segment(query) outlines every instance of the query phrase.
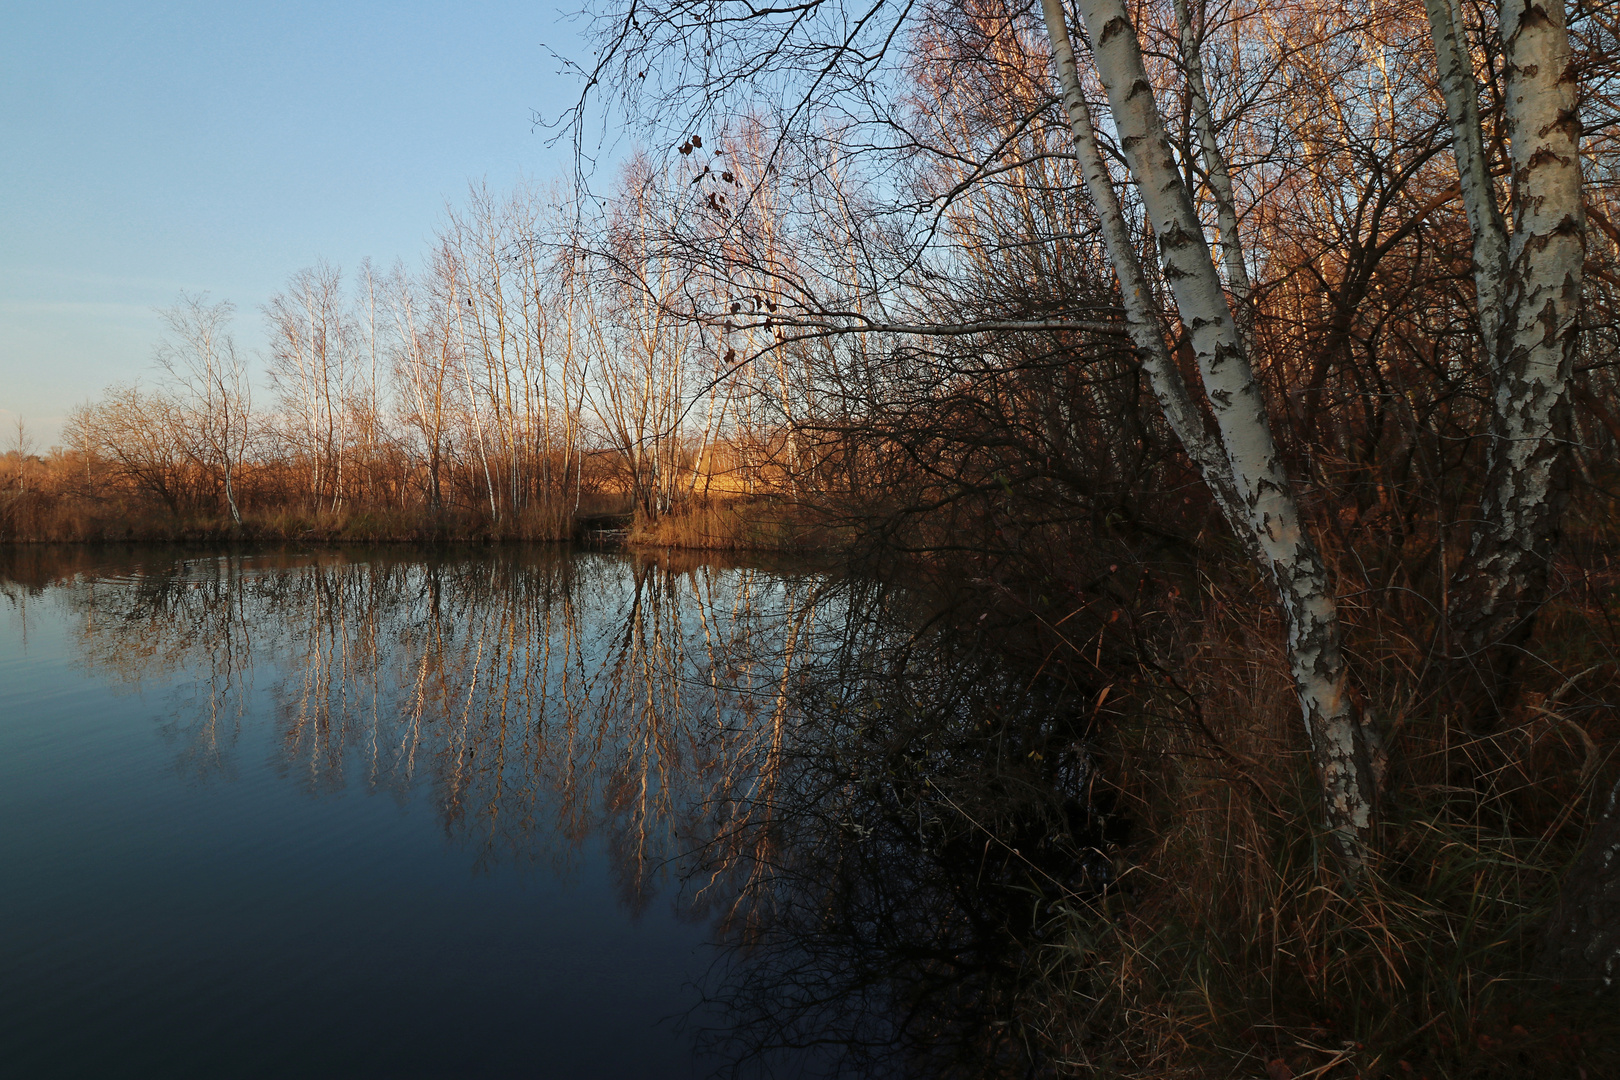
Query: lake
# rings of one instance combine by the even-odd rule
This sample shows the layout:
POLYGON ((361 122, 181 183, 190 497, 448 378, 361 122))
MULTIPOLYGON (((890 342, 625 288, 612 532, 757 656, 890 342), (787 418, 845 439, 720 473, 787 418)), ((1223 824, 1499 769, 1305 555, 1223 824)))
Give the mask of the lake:
POLYGON ((8 553, 0 573, 0 1043, 10 1076, 704 1076, 726 1061, 694 1046, 720 902, 681 889, 672 860, 698 831, 738 827, 716 796, 754 784, 752 759, 780 711, 783 645, 810 575, 558 549, 452 555, 327 553, 200 556, 157 550, 116 555, 35 549, 8 553))
POLYGON ((1019 631, 880 581, 792 564, 544 548, 269 551, 200 556, 195 550, 22 547, 0 553, 0 1070, 17 1076, 487 1076, 684 1078, 714 1075, 1040 1076, 1050 1064, 1028 1058, 1042 928, 1060 900, 1101 887, 1103 834, 1089 807, 1081 694, 1006 660, 1019 631))

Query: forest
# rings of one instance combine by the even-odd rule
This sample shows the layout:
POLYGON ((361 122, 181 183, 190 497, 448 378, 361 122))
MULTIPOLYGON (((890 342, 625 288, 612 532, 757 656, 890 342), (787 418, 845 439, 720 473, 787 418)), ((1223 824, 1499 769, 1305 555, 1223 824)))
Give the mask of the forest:
MULTIPOLYGON (((994 824, 1023 778, 936 783, 943 733, 962 722, 918 672, 959 672, 965 649, 1011 687, 973 723, 1026 734, 1030 709, 1047 709, 1084 748, 1095 819, 1073 833, 1108 872, 1034 875, 1016 999, 1030 1075, 1348 1077, 1620 1075, 1613 983, 1620 970, 1620 571, 1620 12, 1593 0, 1350 5, 1335 0, 813 1, 599 0, 583 11, 595 52, 575 61, 582 95, 567 113, 541 117, 572 162, 567 174, 502 193, 477 185, 445 217, 419 266, 300 269, 261 311, 272 346, 256 360, 234 346, 230 303, 187 294, 168 312, 153 371, 83 405, 48 455, 19 427, 1 464, 0 540, 553 540, 611 516, 640 544, 831 552, 867 579, 904 581, 919 599, 911 645, 872 668, 891 770, 912 770, 954 852, 1019 846, 994 824)), ((1058 768, 1045 727, 1020 768, 1058 768)), ((803 688, 810 713, 832 692, 803 688)))

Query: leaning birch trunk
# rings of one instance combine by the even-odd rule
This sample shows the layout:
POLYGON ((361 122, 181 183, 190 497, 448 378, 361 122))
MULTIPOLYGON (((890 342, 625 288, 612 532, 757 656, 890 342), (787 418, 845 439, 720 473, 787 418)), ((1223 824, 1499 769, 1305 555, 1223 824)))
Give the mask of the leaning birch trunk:
POLYGON ((227 340, 224 357, 220 371, 214 380, 214 387, 219 393, 220 434, 219 449, 222 464, 224 492, 231 519, 235 525, 241 526, 242 520, 234 489, 234 475, 240 465, 242 453, 237 450, 238 431, 245 429, 250 406, 242 368, 237 359, 233 343, 227 340), (224 366, 228 362, 230 369, 229 379, 225 376, 224 366))
POLYGON ((1264 553, 1253 530, 1248 527, 1247 512, 1232 480, 1230 467, 1218 440, 1209 432, 1170 353, 1112 179, 1103 160, 1078 74, 1060 0, 1041 0, 1054 63, 1070 123, 1074 147, 1088 193, 1099 216, 1106 249, 1118 279, 1129 332, 1152 391, 1168 423, 1206 483, 1233 532, 1252 559, 1264 563, 1264 553))
POLYGON ((1273 439, 1264 403, 1188 191, 1176 167, 1141 56, 1139 42, 1121 0, 1079 0, 1126 160, 1159 241, 1164 272, 1192 347, 1238 495, 1242 499, 1249 527, 1263 549, 1287 623, 1287 651, 1331 831, 1337 846, 1355 873, 1363 863, 1377 793, 1367 731, 1350 700, 1335 601, 1321 557, 1307 534, 1273 439))
POLYGON ((1552 560, 1563 513, 1570 379, 1576 345, 1585 246, 1576 80, 1561 0, 1500 0, 1499 13, 1504 62, 1504 102, 1511 159, 1512 236, 1507 239, 1484 154, 1477 108, 1477 87, 1454 0, 1426 0, 1443 92, 1454 131, 1459 176, 1474 242, 1481 329, 1493 387, 1485 486, 1470 544, 1450 587, 1449 635, 1452 655, 1484 693, 1483 719, 1499 715, 1536 612, 1547 597, 1552 560))

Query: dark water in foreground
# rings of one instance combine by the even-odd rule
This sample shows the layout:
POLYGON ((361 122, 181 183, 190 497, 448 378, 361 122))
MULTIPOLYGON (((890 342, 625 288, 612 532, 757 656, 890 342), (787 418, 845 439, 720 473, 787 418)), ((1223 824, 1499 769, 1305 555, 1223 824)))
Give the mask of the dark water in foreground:
POLYGON ((747 816, 735 794, 759 785, 758 749, 780 733, 782 660, 810 575, 694 563, 673 567, 610 554, 553 552, 433 557, 284 554, 219 558, 38 552, 0 556, 0 1073, 9 1076, 393 1076, 694 1077, 727 1063, 693 1038, 711 1019, 700 1001, 726 896, 679 882, 671 858, 747 816))
POLYGON ((1072 901, 1108 886, 1108 817, 1093 794, 1084 726, 1097 690, 1053 676, 1039 621, 1019 623, 944 593, 789 567, 558 550, 271 552, 200 558, 193 552, 0 549, 0 1077, 604 1077, 796 1076, 1022 1078, 1060 1075, 1043 977, 1072 901))

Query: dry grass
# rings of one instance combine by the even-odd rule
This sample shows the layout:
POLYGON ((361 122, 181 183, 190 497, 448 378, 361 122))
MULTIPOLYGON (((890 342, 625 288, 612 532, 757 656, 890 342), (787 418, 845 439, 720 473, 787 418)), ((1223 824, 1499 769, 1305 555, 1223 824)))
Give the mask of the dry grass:
POLYGON ((1570 590, 1543 623, 1536 667, 1508 724, 1488 737, 1463 737, 1441 704, 1413 699, 1422 664, 1415 640, 1381 631, 1370 612, 1352 633, 1391 741, 1392 761, 1374 865, 1364 880, 1347 884, 1317 829, 1321 816, 1292 688, 1267 606, 1207 595, 1201 617, 1191 619, 1168 685, 1117 714, 1102 753, 1144 841, 1120 853, 1118 889, 1096 901, 1071 900, 1057 918, 1043 964, 1050 992, 1045 1031, 1077 1075, 1152 1077, 1471 1078, 1620 1076, 1620 1009, 1527 975, 1537 932, 1556 896, 1559 877, 1577 852, 1592 791, 1614 778, 1603 748, 1615 746, 1617 685, 1603 587, 1582 596, 1570 590))
POLYGON ((702 550, 737 550, 788 551, 821 549, 833 546, 838 538, 829 530, 807 522, 786 503, 764 498, 734 499, 714 498, 691 501, 672 513, 650 520, 637 516, 627 539, 632 546, 702 550))
POLYGON ((286 541, 343 543, 541 541, 562 541, 572 536, 574 513, 571 507, 537 508, 495 521, 486 514, 461 510, 432 513, 425 510, 362 506, 317 509, 286 507, 246 511, 240 526, 221 514, 174 514, 134 500, 92 500, 77 496, 13 491, 0 492, 0 542, 21 543, 168 542, 235 542, 286 541))

